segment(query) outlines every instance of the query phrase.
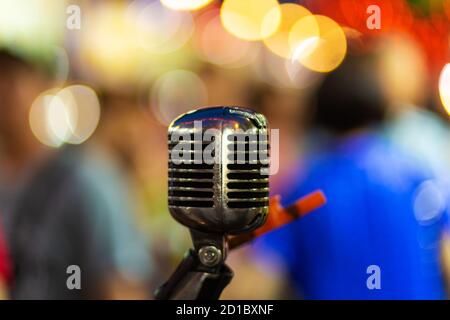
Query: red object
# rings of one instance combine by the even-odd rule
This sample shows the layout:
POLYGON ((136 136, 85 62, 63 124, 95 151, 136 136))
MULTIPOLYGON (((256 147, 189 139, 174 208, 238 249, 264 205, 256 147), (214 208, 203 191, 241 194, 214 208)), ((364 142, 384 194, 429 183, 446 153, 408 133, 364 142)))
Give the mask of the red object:
POLYGON ((292 205, 286 208, 281 207, 280 202, 280 196, 276 196, 269 199, 269 212, 268 217, 264 225, 252 232, 236 236, 229 239, 229 246, 231 250, 242 245, 264 234, 279 228, 297 219, 302 217, 324 205, 326 202, 326 198, 322 191, 318 190, 303 197, 292 205))
POLYGON ((426 55, 428 67, 431 72, 433 82, 437 82, 440 72, 445 64, 448 60, 450 52, 448 45, 448 33, 450 30, 450 26, 446 18, 447 17, 437 15, 432 17, 429 19, 416 19, 413 29, 413 36, 417 41, 426 55))
POLYGON ((9 257, 5 240, 2 230, 2 228, 0 228, 0 282, 8 283, 11 279, 11 264, 9 260, 9 257))
POLYGON ((449 20, 450 20, 450 0, 445 0, 443 6, 444 4, 444 9, 449 20))
POLYGON ((411 11, 404 0, 337 0, 333 1, 327 0, 305 0, 306 7, 316 14, 320 14, 328 16, 337 22, 342 26, 350 27, 364 34, 376 35, 388 32, 406 30, 412 25, 413 17, 411 11), (371 6, 377 6, 380 10, 381 29, 368 29, 367 22, 369 18, 373 13, 367 9, 371 6))
POLYGON ((380 34, 388 32, 392 32, 406 30, 411 26, 413 18, 410 10, 403 0, 339 0, 342 12, 346 20, 347 25, 365 34, 380 34), (367 22, 369 17, 373 15, 374 11, 367 11, 371 6, 375 6, 375 8, 379 8, 380 19, 381 23, 381 29, 368 29, 367 22))
POLYGON ((331 18, 341 25, 344 25, 346 21, 345 17, 341 9, 340 2, 335 0, 336 1, 324 0, 305 0, 304 5, 309 10, 314 14, 318 14, 327 16, 331 18))
POLYGON ((255 236, 259 236, 278 228, 297 219, 302 217, 325 204, 326 200, 325 196, 322 191, 316 191, 303 197, 287 208, 282 208, 280 204, 280 196, 271 197, 269 204, 269 214, 266 223, 258 229, 254 231, 255 236))
MULTIPOLYGON (((358 31, 363 35, 365 40, 372 39, 382 35, 395 33, 406 34, 416 40, 426 56, 428 69, 431 76, 431 82, 430 87, 435 88, 441 71, 443 67, 448 61, 450 54, 450 49, 448 45, 448 35, 450 31, 450 25, 448 19, 450 19, 450 0, 442 0, 442 6, 436 4, 440 9, 431 12, 429 16, 423 17, 416 15, 407 0, 306 0, 299 3, 304 3, 306 7, 316 14, 323 14, 333 19, 344 27, 349 27, 358 31), (375 11, 367 10, 371 6, 377 6, 380 10, 381 29, 369 29, 367 25, 368 19, 372 16, 375 11)), ((354 42, 349 38, 350 48, 356 52, 366 51, 366 45, 361 45, 358 41, 354 42)))

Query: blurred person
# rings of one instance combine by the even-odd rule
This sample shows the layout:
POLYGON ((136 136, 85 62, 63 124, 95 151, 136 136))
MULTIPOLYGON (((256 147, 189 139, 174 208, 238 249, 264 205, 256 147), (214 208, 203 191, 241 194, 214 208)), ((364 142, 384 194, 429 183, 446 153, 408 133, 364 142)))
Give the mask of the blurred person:
POLYGON ((0 211, 3 215, 7 240, 11 255, 13 280, 10 290, 12 299, 87 299, 148 298, 147 280, 151 265, 145 245, 133 226, 129 215, 131 211, 125 178, 110 156, 98 145, 86 145, 51 149, 39 143, 32 133, 28 123, 28 113, 34 99, 49 86, 50 81, 39 68, 18 56, 4 50, 0 52, 0 162, 0 211), (78 266, 81 272, 81 289, 69 289, 67 283, 71 274, 68 268, 73 265, 78 266))
POLYGON ((102 121, 96 131, 95 140, 116 155, 122 166, 127 172, 131 179, 131 189, 135 195, 137 218, 139 222, 139 227, 150 239, 152 259, 154 265, 152 278, 155 285, 161 285, 161 279, 167 279, 171 274, 174 268, 179 262, 179 257, 183 255, 191 243, 189 232, 182 226, 174 221, 168 212, 167 203, 167 165, 168 161, 167 146, 167 127, 152 117, 149 106, 140 106, 132 94, 119 94, 108 90, 101 93, 102 111, 102 121))
POLYGON ((313 131, 311 135, 304 168, 291 175, 296 184, 290 191, 282 194, 283 205, 289 205, 302 196, 316 189, 322 189, 329 201, 324 207, 293 223, 269 234, 258 241, 255 249, 257 258, 272 263, 277 260, 288 275, 298 297, 311 299, 445 299, 445 280, 440 256, 442 245, 441 239, 448 229, 448 205, 447 196, 426 164, 385 138, 380 131, 380 126, 385 122, 387 104, 376 68, 378 61, 376 56, 347 57, 342 66, 327 76, 316 93, 316 104, 311 116, 313 131))
POLYGON ((379 49, 380 57, 378 66, 380 75, 383 79, 382 86, 387 98, 389 118, 384 127, 386 135, 398 145, 426 161, 431 167, 436 175, 447 174, 450 168, 450 127, 438 115, 425 108, 433 92, 430 87, 431 81, 427 67, 424 54, 420 48, 413 40, 399 35, 382 38, 379 42, 379 49))
MULTIPOLYGON (((283 193, 291 187, 291 182, 296 183, 289 179, 295 166, 299 166, 299 156, 303 147, 297 138, 303 130, 303 123, 297 119, 303 119, 305 108, 299 107, 297 102, 304 99, 296 90, 276 87, 253 80, 244 87, 245 105, 263 114, 267 117, 271 129, 279 129, 279 154, 279 171, 270 177, 270 191, 272 195, 283 193)), ((291 294, 283 272, 276 271, 276 266, 272 267, 269 263, 261 264, 255 263, 251 256, 252 247, 244 247, 230 252, 227 262, 235 274, 234 279, 221 295, 221 299, 260 299, 289 298, 291 294)))
MULTIPOLYGON (((292 172, 302 166, 303 141, 297 138, 304 134, 306 121, 306 91, 301 91, 290 88, 281 88, 253 80, 244 87, 245 105, 265 115, 268 120, 271 129, 279 129, 279 171, 274 175, 270 176, 270 191, 271 195, 283 194, 295 186, 296 181, 291 178, 292 172)), ((266 260, 264 264, 256 263, 251 254, 253 249, 249 246, 230 252, 228 263, 235 272, 235 279, 224 291, 221 297, 225 299, 288 299, 292 297, 293 293, 284 271, 278 269, 276 263, 271 263, 266 260)))
POLYGON ((271 193, 278 194, 289 188, 289 177, 294 167, 299 165, 299 157, 303 149, 302 142, 298 140, 298 136, 304 133, 305 108, 302 102, 306 100, 298 90, 287 88, 278 88, 267 84, 257 83, 247 88, 247 105, 251 108, 265 115, 267 118, 271 129, 279 129, 279 168, 278 172, 270 177, 270 185, 271 193))
MULTIPOLYGON (((440 184, 450 191, 449 173, 450 169, 450 128, 448 123, 438 115, 446 112, 442 108, 432 107, 434 99, 430 84, 434 83, 426 63, 425 53, 414 40, 404 35, 396 35, 382 38, 379 42, 378 49, 380 54, 379 67, 379 73, 383 80, 382 85, 387 97, 389 118, 383 128, 385 136, 402 148, 413 154, 429 165, 435 176, 440 177, 440 184)), ((446 233, 442 240, 442 262, 446 271, 447 283, 450 284, 450 236, 446 233)), ((450 286, 446 290, 450 294, 450 286)))

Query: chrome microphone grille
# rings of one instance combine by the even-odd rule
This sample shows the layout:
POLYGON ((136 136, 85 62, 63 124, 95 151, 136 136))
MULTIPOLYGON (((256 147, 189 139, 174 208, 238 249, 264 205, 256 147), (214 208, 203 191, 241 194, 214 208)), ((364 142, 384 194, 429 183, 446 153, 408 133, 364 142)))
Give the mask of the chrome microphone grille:
POLYGON ((228 165, 227 163, 226 186, 227 190, 226 195, 228 208, 248 208, 267 207, 269 196, 269 183, 268 176, 263 172, 268 170, 268 163, 261 163, 260 158, 261 154, 268 154, 269 146, 267 134, 267 130, 255 130, 257 132, 243 135, 240 133, 236 134, 232 133, 227 137, 227 148, 228 153, 227 157, 228 165))
POLYGON ((229 233, 237 233, 251 230, 259 226, 265 221, 268 211, 269 180, 264 170, 268 171, 268 129, 265 117, 251 110, 235 107, 212 107, 193 111, 180 116, 169 125, 169 209, 172 216, 179 222, 193 229, 206 232, 229 233), (208 153, 213 160, 209 162, 201 157, 208 153), (216 132, 212 138, 205 138, 210 131, 216 132), (267 161, 261 161, 261 155, 265 156, 267 161))
POLYGON ((173 142, 169 136, 169 201, 169 206, 210 208, 214 206, 213 198, 214 194, 213 188, 214 164, 198 163, 194 163, 195 153, 204 151, 205 147, 211 143, 210 141, 206 142, 202 140, 195 140, 196 135, 193 129, 189 133, 182 136, 189 136, 190 140, 181 140, 177 142, 173 142), (176 161, 172 158, 172 151, 175 146, 180 144, 184 144, 183 151, 192 154, 189 160, 184 160, 180 163, 176 161))

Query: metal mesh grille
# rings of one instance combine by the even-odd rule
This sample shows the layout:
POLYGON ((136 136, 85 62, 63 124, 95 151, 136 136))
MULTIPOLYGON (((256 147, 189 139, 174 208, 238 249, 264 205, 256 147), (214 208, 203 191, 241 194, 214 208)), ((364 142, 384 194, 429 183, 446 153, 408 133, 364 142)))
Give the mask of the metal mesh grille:
POLYGON ((228 164, 227 165, 227 193, 226 195, 228 208, 258 208, 268 206, 269 192, 269 185, 268 176, 261 173, 261 170, 268 170, 268 164, 261 163, 261 155, 264 154, 268 155, 269 146, 267 134, 258 134, 258 132, 253 134, 231 134, 228 136, 227 155, 228 164))
POLYGON ((169 206, 176 207, 197 207, 210 208, 214 206, 213 196, 214 194, 213 188, 214 164, 207 164, 203 163, 199 164, 194 163, 194 156, 203 151, 211 142, 209 141, 195 140, 195 135, 191 131, 189 139, 172 142, 169 134, 169 206), (183 159, 179 162, 175 163, 173 156, 177 156, 177 151, 172 152, 173 148, 178 145, 178 150, 183 146, 176 159, 183 159), (189 160, 183 158, 183 152, 189 155, 189 160))

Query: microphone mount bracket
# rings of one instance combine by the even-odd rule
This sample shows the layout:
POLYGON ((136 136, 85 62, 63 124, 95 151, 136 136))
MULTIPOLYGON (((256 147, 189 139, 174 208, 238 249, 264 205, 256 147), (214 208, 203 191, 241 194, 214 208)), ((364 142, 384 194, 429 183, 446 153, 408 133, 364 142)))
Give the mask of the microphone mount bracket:
POLYGON ((225 235, 211 234, 207 234, 191 229, 191 235, 194 245, 194 249, 189 250, 180 264, 167 282, 158 289, 155 294, 155 298, 159 300, 165 300, 169 299, 178 300, 218 300, 225 287, 229 284, 233 277, 233 272, 225 263, 227 244, 225 235))

